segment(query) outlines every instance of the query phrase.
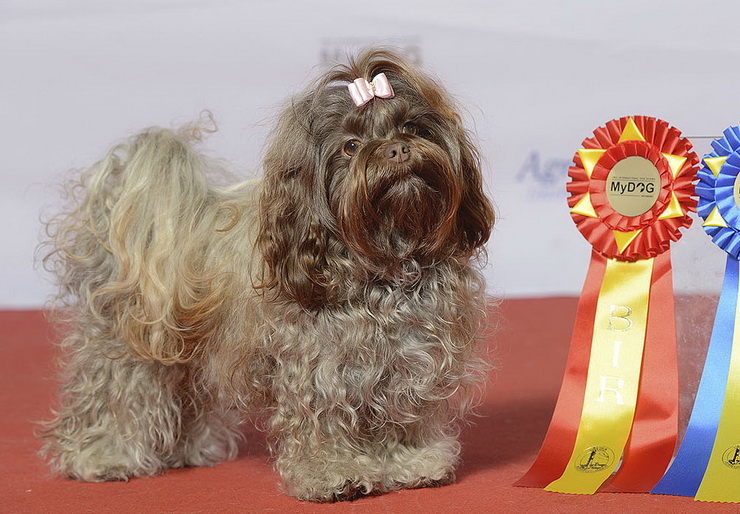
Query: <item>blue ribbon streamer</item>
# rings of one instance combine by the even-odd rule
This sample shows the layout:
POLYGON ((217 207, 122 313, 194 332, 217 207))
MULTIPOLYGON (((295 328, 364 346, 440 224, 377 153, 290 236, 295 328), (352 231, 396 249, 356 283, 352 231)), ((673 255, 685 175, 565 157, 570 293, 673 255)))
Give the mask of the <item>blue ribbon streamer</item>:
POLYGON ((728 376, 733 339, 735 316, 738 299, 738 281, 740 262, 732 256, 728 254, 724 280, 711 338, 700 383, 687 430, 675 459, 664 476, 650 493, 657 494, 666 494, 694 497, 701 483, 713 448, 723 405, 728 376))

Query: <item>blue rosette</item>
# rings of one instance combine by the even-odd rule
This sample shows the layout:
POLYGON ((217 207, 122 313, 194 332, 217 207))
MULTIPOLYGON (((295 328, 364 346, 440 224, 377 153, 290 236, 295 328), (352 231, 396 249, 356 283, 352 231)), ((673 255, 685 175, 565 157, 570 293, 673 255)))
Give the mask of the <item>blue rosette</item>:
POLYGON ((703 228, 711 237, 714 243, 736 259, 740 258, 740 208, 735 199, 735 190, 737 178, 740 173, 740 125, 726 129, 723 133, 723 137, 712 142, 713 151, 702 158, 703 165, 697 174, 699 181, 695 189, 699 197, 697 212, 704 220, 703 228))
POLYGON ((740 340, 735 340, 734 331, 739 294, 740 270, 740 178, 740 125, 724 130, 723 137, 712 142, 713 151, 702 158, 703 165, 697 175, 700 179, 695 189, 699 197, 697 212, 704 219, 703 227, 714 243, 728 254, 724 280, 702 375, 685 435, 673 463, 651 493, 690 496, 705 501, 740 502, 740 495, 736 487, 727 487, 726 480, 718 479, 716 469, 727 467, 727 463, 715 463, 719 458, 714 443, 722 438, 720 431, 736 433, 736 427, 726 426, 721 429, 724 409, 732 409, 734 405, 725 406, 725 399, 734 397, 738 393, 728 390, 733 352, 740 351, 740 340))

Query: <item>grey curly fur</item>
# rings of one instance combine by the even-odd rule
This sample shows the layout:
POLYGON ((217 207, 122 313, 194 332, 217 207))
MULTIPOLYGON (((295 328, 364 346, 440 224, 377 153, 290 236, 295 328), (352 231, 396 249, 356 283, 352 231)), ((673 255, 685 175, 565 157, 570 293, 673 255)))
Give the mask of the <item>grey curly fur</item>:
POLYGON ((236 457, 240 424, 250 412, 264 415, 271 449, 286 492, 300 499, 331 501, 394 490, 452 482, 460 453, 459 424, 478 398, 486 366, 478 346, 486 309, 485 287, 476 263, 494 221, 491 207, 483 192, 478 156, 447 94, 434 81, 388 51, 370 51, 348 65, 331 70, 289 103, 278 122, 264 162, 264 179, 229 187, 217 187, 208 178, 219 166, 196 151, 197 126, 178 131, 151 129, 116 147, 69 188, 71 208, 49 225, 50 250, 45 262, 61 283, 56 312, 69 329, 61 344, 63 384, 55 417, 44 426, 45 452, 55 472, 84 481, 120 480, 154 474, 173 467, 209 465, 236 457), (357 107, 350 101, 345 84, 357 77, 370 78, 386 72, 397 97, 357 107), (390 157, 393 144, 403 144, 412 157, 402 163, 390 157), (359 151, 342 151, 348 139, 358 140, 359 151))

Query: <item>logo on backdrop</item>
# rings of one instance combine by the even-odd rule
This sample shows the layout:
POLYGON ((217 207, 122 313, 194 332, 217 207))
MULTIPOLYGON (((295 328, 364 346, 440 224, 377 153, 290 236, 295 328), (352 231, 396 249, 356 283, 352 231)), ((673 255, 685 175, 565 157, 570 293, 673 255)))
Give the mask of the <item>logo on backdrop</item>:
POLYGON ((337 62, 346 62, 348 55, 355 54, 362 49, 380 45, 385 45, 396 50, 413 65, 421 65, 423 61, 422 56, 422 46, 419 37, 391 38, 376 39, 374 38, 336 37, 338 38, 322 38, 320 41, 320 62, 325 65, 331 65, 337 62))
POLYGON ((526 185, 527 194, 530 198, 540 200, 556 200, 561 201, 567 194, 565 189, 566 179, 571 160, 556 158, 544 158, 538 150, 532 150, 525 158, 516 175, 516 180, 526 185))

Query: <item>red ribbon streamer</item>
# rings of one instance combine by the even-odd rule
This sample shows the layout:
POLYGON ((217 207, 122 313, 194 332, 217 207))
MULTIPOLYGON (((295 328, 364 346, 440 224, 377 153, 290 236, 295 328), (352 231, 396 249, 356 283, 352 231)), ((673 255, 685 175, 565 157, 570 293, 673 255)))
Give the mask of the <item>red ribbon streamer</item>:
MULTIPOLYGON (((622 464, 612 480, 600 490, 615 492, 649 492, 661 478, 670 461, 676 444, 678 401, 677 361, 675 345, 675 328, 670 253, 665 252, 655 257, 650 297, 650 305, 640 385, 632 431, 624 452, 622 464)), ((578 307, 573 335, 564 377, 558 399, 548 431, 537 458, 529 471, 514 485, 526 487, 544 487, 560 477, 568 464, 576 438, 581 417, 588 369, 596 306, 606 266, 606 258, 594 250, 578 307)))
POLYGON ((536 460, 530 469, 515 485, 527 487, 544 487, 561 476, 569 461, 576 438, 582 411, 587 376, 597 303, 606 267, 606 257, 593 250, 587 275, 578 305, 576 319, 564 377, 551 422, 543 444, 536 460))

